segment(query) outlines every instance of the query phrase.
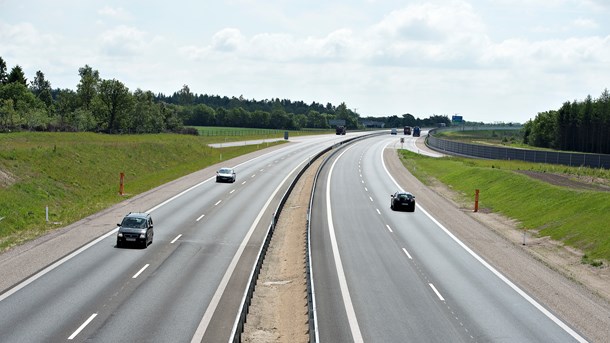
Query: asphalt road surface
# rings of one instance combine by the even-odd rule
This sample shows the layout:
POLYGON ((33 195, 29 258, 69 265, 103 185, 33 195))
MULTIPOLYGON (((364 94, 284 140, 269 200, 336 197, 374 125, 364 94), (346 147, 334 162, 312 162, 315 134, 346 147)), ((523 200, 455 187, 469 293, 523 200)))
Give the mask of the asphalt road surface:
POLYGON ((465 246, 419 205, 414 213, 391 211, 390 195, 400 188, 386 170, 382 157, 384 148, 389 144, 395 144, 396 136, 387 135, 368 139, 351 145, 326 164, 316 188, 311 223, 312 266, 315 292, 318 333, 321 342, 483 342, 496 341, 515 342, 564 342, 585 341, 580 335, 512 283, 465 246))
MULTIPOLYGON (((47 267, 0 294, 0 342, 59 342, 66 341, 115 342, 187 342, 191 341, 228 342, 254 261, 279 199, 297 170, 313 155, 338 141, 338 137, 328 135, 315 137, 299 137, 295 142, 237 165, 227 165, 237 169, 236 183, 215 183, 214 177, 181 183, 179 187, 151 192, 158 197, 154 203, 138 198, 128 203, 130 211, 150 212, 154 221, 154 242, 147 248, 116 248, 116 222, 102 222, 103 215, 87 221, 69 233, 84 232, 89 228, 102 227, 106 233, 58 261, 50 261, 47 267)), ((3 269, 10 265, 15 272, 28 263, 25 252, 3 262, 3 269)), ((61 241, 62 235, 48 242, 61 241)), ((12 272, 1 271, 6 275, 12 272)))

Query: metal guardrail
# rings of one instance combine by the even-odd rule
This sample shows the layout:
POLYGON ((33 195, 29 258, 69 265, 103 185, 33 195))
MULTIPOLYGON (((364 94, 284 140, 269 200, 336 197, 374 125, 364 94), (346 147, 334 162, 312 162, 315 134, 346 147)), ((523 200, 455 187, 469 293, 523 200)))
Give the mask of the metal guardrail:
POLYGON ((490 146, 459 142, 438 138, 434 136, 435 129, 430 131, 426 140, 426 145, 435 150, 447 153, 487 159, 510 160, 518 160, 537 163, 543 163, 565 165, 578 167, 583 166, 594 168, 599 168, 610 169, 610 155, 604 154, 596 154, 535 150, 490 146))
MULTIPOLYGON (((236 321, 232 331, 230 342, 240 343, 249 308, 258 278, 277 222, 281 212, 290 194, 301 177, 313 162, 328 152, 338 147, 362 138, 368 136, 359 136, 342 141, 323 150, 311 158, 301 170, 297 174, 283 195, 273 215, 271 223, 267 230, 264 241, 260 249, 250 276, 248 285, 240 306, 236 321)), ((317 332, 315 316, 315 311, 313 285, 311 278, 311 270, 309 244, 309 230, 311 202, 310 203, 307 216, 307 237, 308 253, 306 257, 306 270, 308 301, 309 319, 309 328, 310 342, 317 342, 317 332), (312 334, 314 335, 312 340, 312 334)), ((321 168, 317 169, 315 181, 316 180, 321 168)), ((326 160, 321 163, 325 164, 326 160)))

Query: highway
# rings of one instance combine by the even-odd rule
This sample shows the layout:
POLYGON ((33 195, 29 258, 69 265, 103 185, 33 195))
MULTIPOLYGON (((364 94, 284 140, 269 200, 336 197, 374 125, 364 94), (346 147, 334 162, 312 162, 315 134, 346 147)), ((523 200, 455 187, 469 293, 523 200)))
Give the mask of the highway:
POLYGON ((87 224, 107 226, 107 233, 0 295, 0 342, 132 342, 136 341, 157 342, 228 342, 251 269, 274 210, 289 181, 310 157, 338 141, 339 137, 328 135, 315 137, 300 137, 295 142, 236 166, 237 182, 230 184, 215 183, 214 177, 198 181, 186 189, 161 194, 155 207, 143 208, 135 200, 131 210, 150 212, 154 221, 154 242, 146 249, 116 247, 116 223, 94 223, 87 224))
POLYGON ((314 283, 316 315, 320 342, 485 342, 494 341, 517 342, 568 342, 586 340, 512 283, 464 245, 419 205, 414 213, 392 211, 389 207, 391 194, 401 188, 389 174, 382 157, 384 149, 402 137, 406 139, 405 145, 412 146, 413 137, 388 135, 368 139, 352 144, 325 165, 316 188, 311 223, 312 274, 314 283))
MULTIPOLYGON (((146 249, 115 247, 116 223, 89 222, 91 226, 106 226, 108 232, 0 295, 0 342, 228 342, 255 258, 272 214, 288 183, 303 164, 320 150, 356 134, 350 133, 346 136, 301 137, 281 148, 236 165, 237 182, 230 184, 215 183, 213 178, 197 180, 184 189, 160 192, 154 206, 142 207, 138 198, 132 203, 133 211, 151 212, 155 225, 154 243, 146 249)), ((465 247, 419 205, 414 214, 389 210, 390 194, 400 188, 389 174, 382 157, 384 149, 404 137, 406 146, 417 149, 411 136, 391 136, 387 134, 359 141, 339 150, 322 170, 312 211, 311 234, 313 277, 315 287, 318 334, 321 342, 475 342, 498 341, 523 342, 571 342, 583 339, 465 247)))

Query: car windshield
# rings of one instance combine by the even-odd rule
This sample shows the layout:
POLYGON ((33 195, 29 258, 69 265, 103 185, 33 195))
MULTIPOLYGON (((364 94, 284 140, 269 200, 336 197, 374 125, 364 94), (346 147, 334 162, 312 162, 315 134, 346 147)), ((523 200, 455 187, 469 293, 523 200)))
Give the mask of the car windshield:
POLYGON ((411 199, 412 196, 409 194, 399 194, 398 196, 399 200, 407 200, 411 199))
POLYGON ((219 173, 224 174, 230 174, 232 172, 231 169, 221 169, 220 168, 219 173))
POLYGON ((132 217, 128 217, 124 219, 121 225, 121 226, 127 228, 143 228, 145 225, 146 220, 143 218, 132 217))

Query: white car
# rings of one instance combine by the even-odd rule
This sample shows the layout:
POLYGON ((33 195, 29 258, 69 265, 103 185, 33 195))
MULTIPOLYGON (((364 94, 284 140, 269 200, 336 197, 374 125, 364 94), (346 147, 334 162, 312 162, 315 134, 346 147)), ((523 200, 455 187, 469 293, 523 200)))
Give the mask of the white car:
POLYGON ((216 180, 216 182, 230 182, 232 183, 236 181, 236 174, 234 169, 232 168, 222 168, 217 171, 216 180))

